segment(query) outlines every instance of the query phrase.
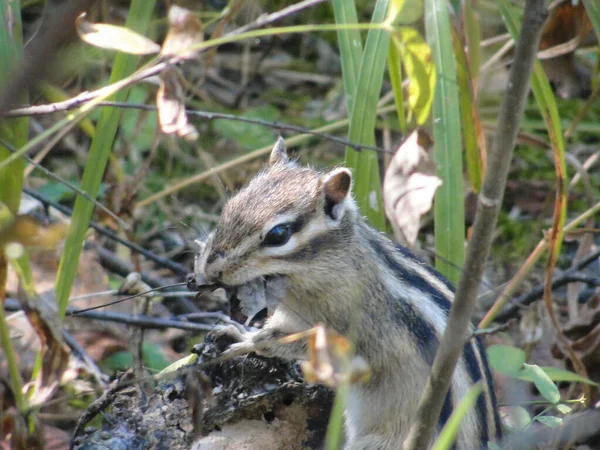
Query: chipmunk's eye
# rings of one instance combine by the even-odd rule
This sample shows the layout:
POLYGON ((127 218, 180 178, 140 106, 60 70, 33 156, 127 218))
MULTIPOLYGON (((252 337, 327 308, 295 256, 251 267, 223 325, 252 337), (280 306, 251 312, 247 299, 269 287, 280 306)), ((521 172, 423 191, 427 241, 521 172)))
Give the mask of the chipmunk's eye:
POLYGON ((290 224, 280 224, 273 227, 266 235, 263 240, 262 244, 266 246, 282 246, 288 242, 292 234, 292 228, 290 224))

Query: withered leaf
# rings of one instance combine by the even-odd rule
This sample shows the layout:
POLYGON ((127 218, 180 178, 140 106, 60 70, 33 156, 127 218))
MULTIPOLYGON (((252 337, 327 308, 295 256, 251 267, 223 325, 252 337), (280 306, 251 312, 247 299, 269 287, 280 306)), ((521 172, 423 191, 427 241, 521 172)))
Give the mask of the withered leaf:
POLYGON ((16 243, 28 248, 50 249, 56 246, 61 240, 65 238, 68 231, 68 226, 63 223, 56 223, 45 226, 33 217, 26 215, 17 215, 11 221, 0 228, 0 247, 4 247, 10 243, 16 243))
POLYGON ((157 104, 159 125, 162 131, 167 134, 175 134, 189 141, 195 141, 199 136, 195 127, 188 123, 188 118, 185 109, 185 100, 184 91, 176 69, 172 68, 168 68, 160 74, 160 85, 157 94, 156 102, 157 104))
POLYGON ((321 383, 334 388, 344 382, 357 383, 367 381, 371 374, 370 368, 365 360, 360 356, 354 355, 351 343, 342 335, 322 324, 317 325, 306 331, 290 335, 279 340, 287 343, 306 338, 308 342, 308 360, 301 363, 303 375, 308 383, 321 383))
POLYGON ((42 362, 41 371, 34 384, 34 393, 30 398, 30 405, 41 405, 51 397, 59 386, 61 378, 68 365, 70 354, 69 349, 63 339, 61 323, 55 305, 54 299, 49 299, 42 296, 34 299, 29 298, 24 289, 20 289, 19 298, 29 322, 40 339, 42 362))
POLYGON ((421 216, 430 209, 436 189, 443 183, 435 174, 435 165, 430 155, 430 149, 433 142, 429 135, 421 128, 412 133, 400 146, 394 155, 385 175, 383 186, 384 205, 386 214, 393 226, 396 239, 409 245, 413 245, 417 237, 421 216))
POLYGON ((203 38, 202 24, 193 12, 179 6, 173 5, 169 10, 168 16, 169 30, 160 51, 161 55, 171 56, 175 56, 181 59, 192 59, 198 54, 198 50, 192 50, 186 51, 195 44, 202 42, 203 38))
POLYGON ((79 35, 82 40, 94 46, 106 49, 121 51, 128 54, 143 55, 159 53, 161 49, 159 45, 146 37, 124 27, 106 24, 96 23, 92 23, 85 20, 86 14, 82 13, 76 20, 76 28, 79 35))

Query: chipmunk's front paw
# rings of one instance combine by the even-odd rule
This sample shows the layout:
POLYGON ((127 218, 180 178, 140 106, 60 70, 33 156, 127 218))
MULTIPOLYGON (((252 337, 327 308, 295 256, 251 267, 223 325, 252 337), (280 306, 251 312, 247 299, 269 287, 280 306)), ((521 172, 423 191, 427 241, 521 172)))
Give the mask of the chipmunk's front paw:
POLYGON ((236 342, 241 342, 245 340, 245 336, 249 332, 241 326, 237 326, 232 324, 228 324, 226 325, 217 325, 209 332, 209 336, 217 338, 226 336, 232 339, 236 342))
POLYGON ((238 326, 231 324, 226 325, 217 325, 210 331, 209 336, 217 339, 225 337, 235 341, 225 349, 222 354, 234 356, 247 354, 255 351, 253 339, 258 330, 248 330, 242 326, 238 326))

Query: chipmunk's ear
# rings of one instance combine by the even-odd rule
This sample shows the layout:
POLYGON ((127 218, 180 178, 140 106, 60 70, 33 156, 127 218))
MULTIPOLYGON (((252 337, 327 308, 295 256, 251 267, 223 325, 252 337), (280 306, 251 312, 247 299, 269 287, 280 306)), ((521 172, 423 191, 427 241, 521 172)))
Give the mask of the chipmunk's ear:
POLYGON ((285 141, 280 135, 277 140, 272 149, 269 160, 269 165, 274 165, 279 163, 284 164, 289 162, 289 157, 287 153, 287 150, 285 146, 285 141))
POLYGON ((345 210, 345 201, 350 191, 352 183, 352 176, 350 170, 346 168, 337 168, 326 174, 322 181, 322 186, 325 198, 324 211, 332 220, 339 220, 343 217, 345 210))

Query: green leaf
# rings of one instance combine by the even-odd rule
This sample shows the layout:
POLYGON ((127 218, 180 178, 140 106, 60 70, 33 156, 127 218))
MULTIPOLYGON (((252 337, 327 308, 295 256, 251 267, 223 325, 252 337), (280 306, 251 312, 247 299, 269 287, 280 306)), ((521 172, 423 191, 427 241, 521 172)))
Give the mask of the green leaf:
POLYGON ((555 428, 561 425, 563 420, 563 419, 558 417, 552 416, 540 416, 535 418, 535 420, 551 428, 555 428))
POLYGON ((401 27, 395 31, 392 37, 393 42, 400 54, 405 72, 409 80, 408 97, 410 112, 416 116, 416 123, 421 126, 428 120, 434 97, 436 78, 435 68, 433 64, 431 50, 427 44, 416 29, 405 27, 401 27))
POLYGON ((475 404, 482 391, 482 387, 481 383, 476 383, 467 393, 455 409, 447 422, 444 426, 432 449, 433 450, 446 450, 452 448, 460 427, 462 421, 468 412, 475 404))
POLYGON ((387 16, 385 20, 386 23, 391 25, 396 19, 402 10, 406 0, 391 0, 387 16))
MULTIPOLYGON (((549 366, 543 366, 542 369, 552 381, 558 382, 562 381, 571 382, 577 382, 589 384, 595 386, 600 386, 600 384, 575 373, 567 370, 549 366)), ((523 372, 523 373, 518 374, 519 379, 527 381, 533 381, 528 373, 523 372)))
POLYGON ((570 413, 572 410, 572 408, 565 404, 559 404, 554 407, 559 411, 559 412, 565 415, 570 413))
POLYGON ((435 227, 436 268, 454 284, 459 281, 464 260, 464 243, 465 235, 462 148, 459 94, 452 45, 448 5, 445 0, 426 0, 425 7, 426 11, 425 22, 427 41, 431 49, 437 73, 436 77, 437 81, 433 106, 433 122, 434 158, 437 165, 437 176, 443 180, 442 186, 437 190, 434 207, 435 227))
POLYGON ((165 375, 169 373, 174 372, 181 368, 193 363, 198 359, 198 355, 192 352, 191 354, 176 361, 169 365, 160 372, 157 376, 165 375))
POLYGON ((410 24, 417 21, 422 17, 424 9, 423 4, 423 0, 391 0, 389 11, 386 19, 386 23, 390 24, 394 23, 399 24, 410 24))
POLYGON ((530 425, 532 419, 530 415, 527 410, 522 407, 518 406, 513 406, 505 408, 507 413, 504 421, 507 427, 511 430, 515 431, 519 431, 530 425))
POLYGON ((504 375, 513 377, 521 373, 526 360, 526 356, 522 349, 504 345, 492 345, 487 350, 487 355, 490 366, 496 371, 504 375))
POLYGON ((524 370, 531 378, 542 396, 548 401, 553 404, 560 402, 561 396, 558 388, 542 368, 536 365, 524 364, 524 370))
MULTIPOLYGON (((143 342, 143 361, 145 366, 150 370, 155 371, 162 370, 169 366, 169 360, 165 357, 164 353, 160 347, 149 342, 143 342)), ((119 351, 101 361, 100 366, 105 370, 112 372, 119 370, 124 370, 132 367, 134 363, 132 353, 129 351, 119 351)))

